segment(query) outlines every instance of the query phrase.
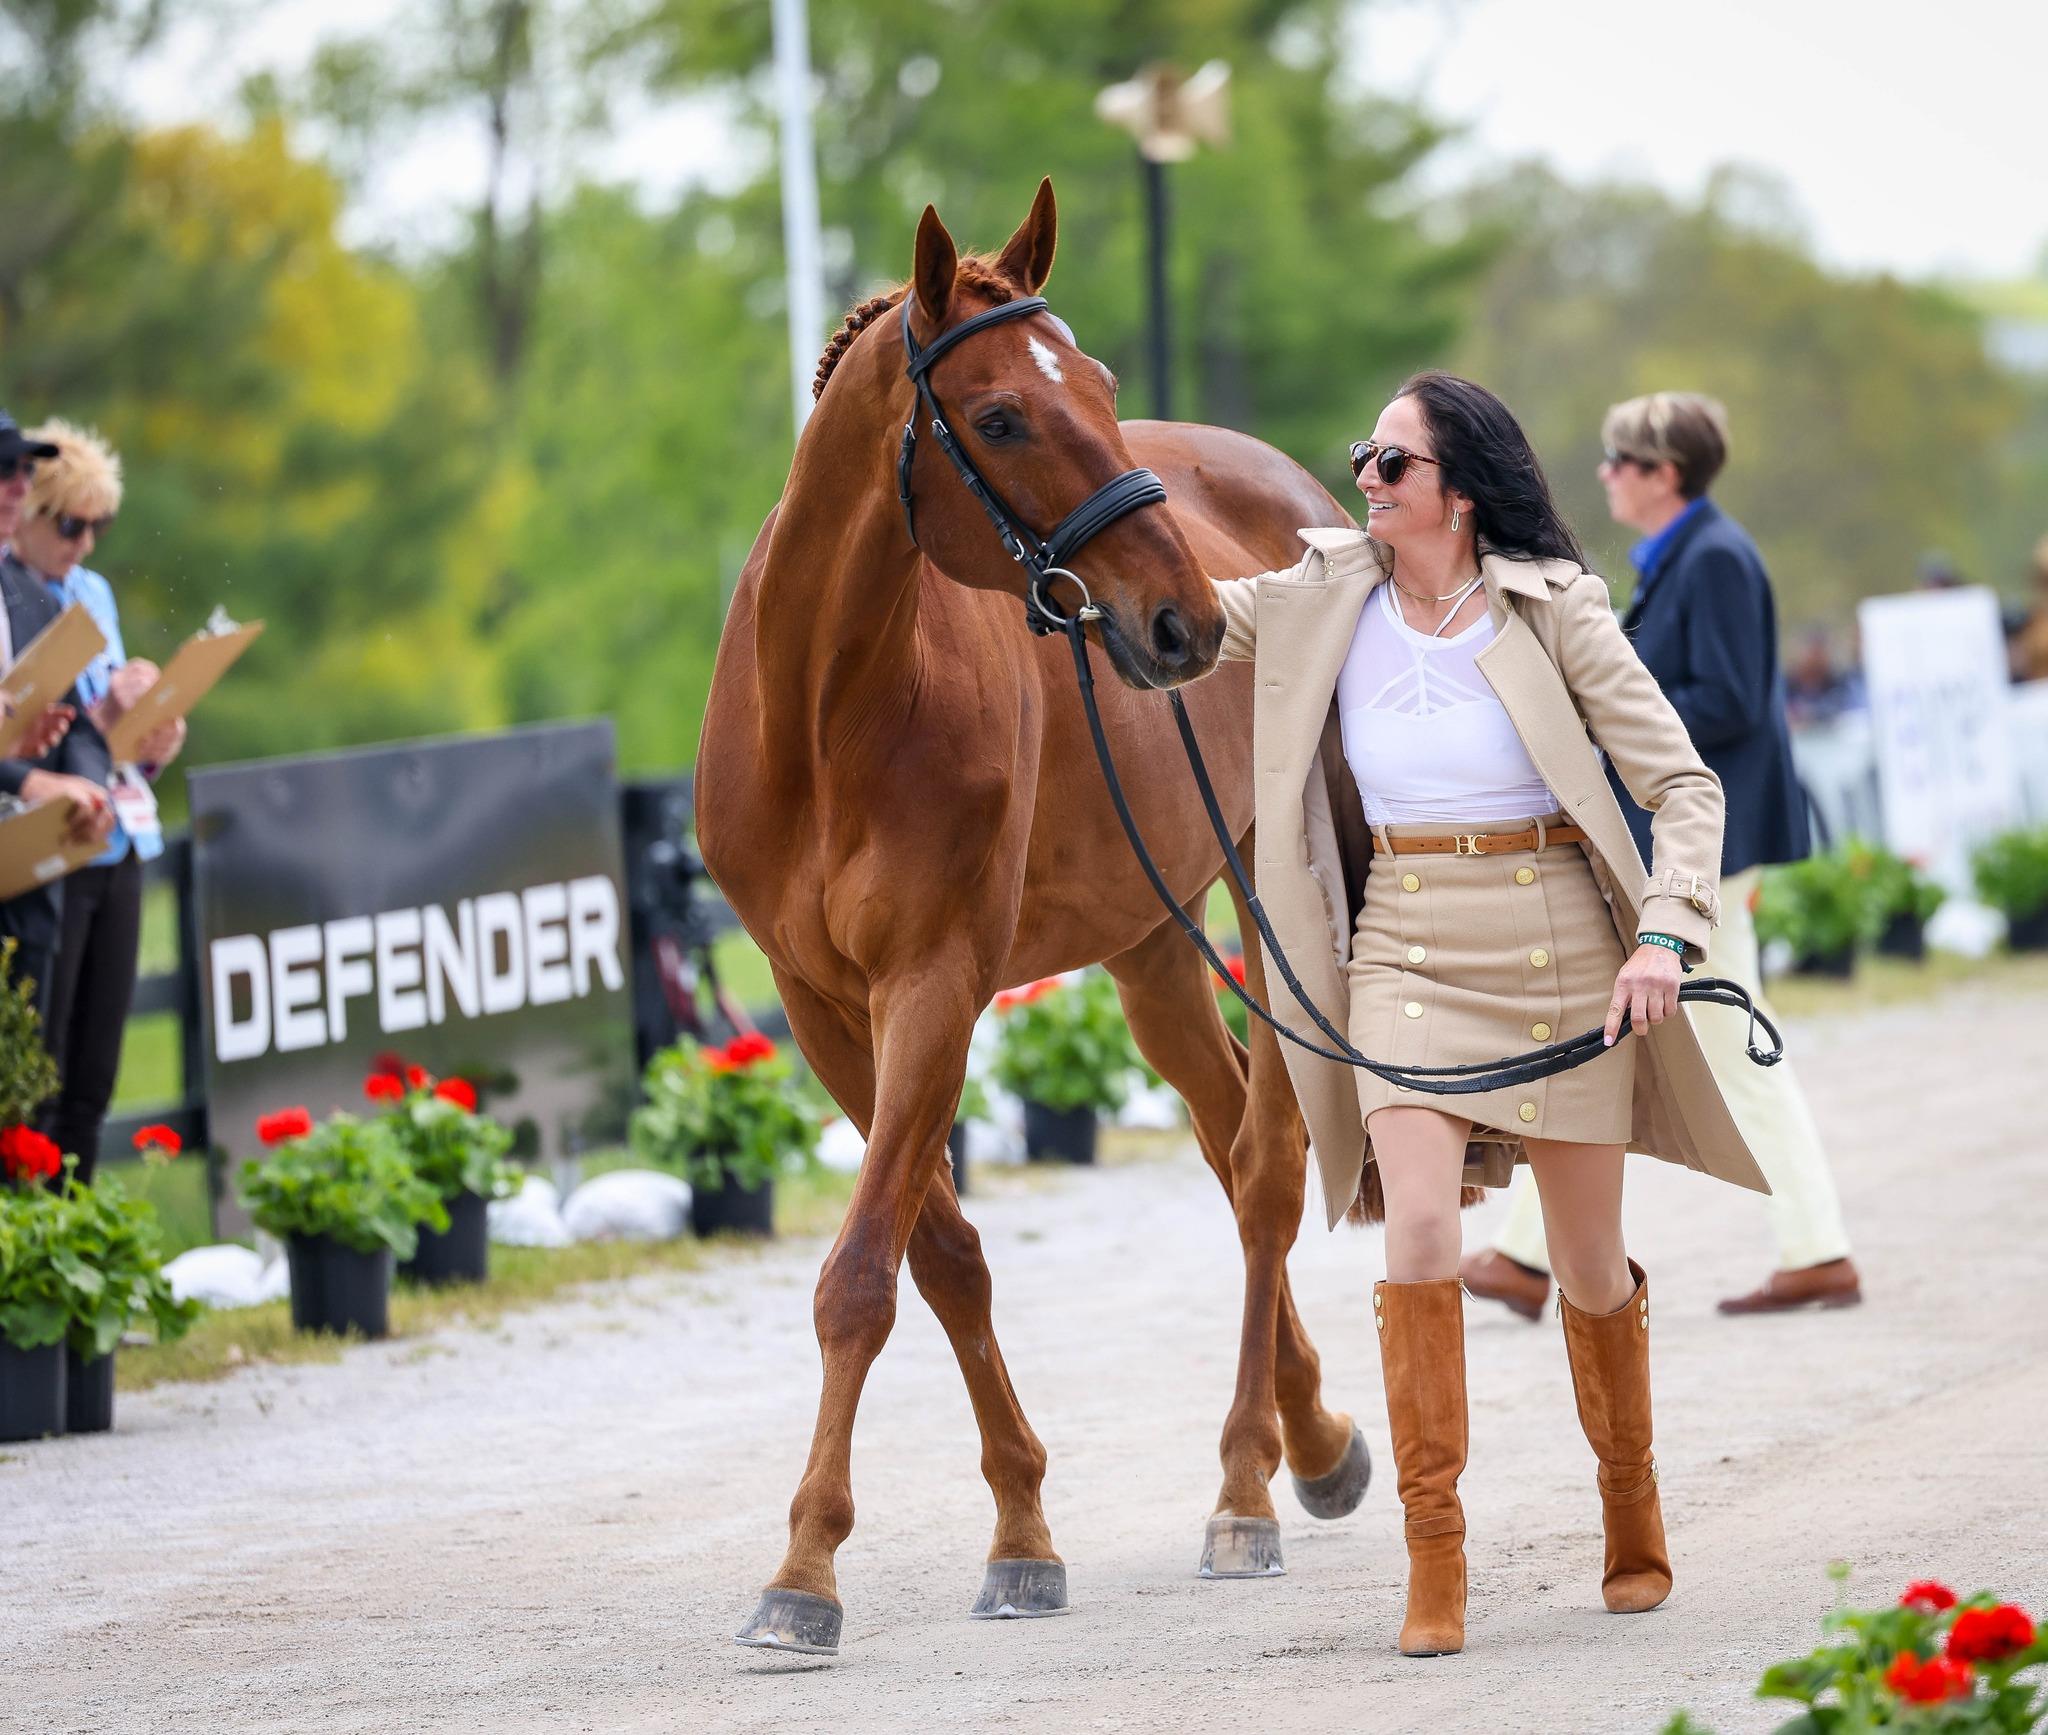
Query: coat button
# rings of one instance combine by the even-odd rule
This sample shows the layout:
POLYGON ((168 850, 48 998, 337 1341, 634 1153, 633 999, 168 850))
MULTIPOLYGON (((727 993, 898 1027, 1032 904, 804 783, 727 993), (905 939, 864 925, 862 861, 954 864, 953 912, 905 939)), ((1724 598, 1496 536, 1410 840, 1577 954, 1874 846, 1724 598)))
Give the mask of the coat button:
POLYGON ((1411 893, 1419 890, 1421 883, 1418 875, 1411 872, 1403 875, 1401 882, 1403 890, 1411 893))
POLYGON ((1536 875, 1534 868, 1525 866, 1516 870, 1514 877, 1517 884, 1525 886, 1534 882, 1536 875))
POLYGON ((1548 1040, 1552 1033, 1552 1026, 1546 1022, 1538 1021, 1531 1026, 1530 1034, 1533 1039, 1540 1042, 1548 1040))
POLYGON ((1407 961, 1413 964, 1419 964, 1425 961, 1427 955, 1425 947, 1418 945, 1409 948, 1406 954, 1407 961))
POLYGON ((1525 1123, 1533 1122, 1537 1116, 1537 1109, 1535 1104, 1531 1102, 1525 1102, 1520 1105, 1518 1110, 1519 1118, 1525 1123))
POLYGON ((1406 1016, 1412 1019, 1422 1018, 1424 1009, 1420 1002, 1410 1001, 1405 1005, 1404 1010, 1406 1016))
POLYGON ((1546 949, 1539 947, 1529 952, 1529 963, 1536 968, 1543 968, 1547 966, 1550 960, 1550 955, 1546 949))

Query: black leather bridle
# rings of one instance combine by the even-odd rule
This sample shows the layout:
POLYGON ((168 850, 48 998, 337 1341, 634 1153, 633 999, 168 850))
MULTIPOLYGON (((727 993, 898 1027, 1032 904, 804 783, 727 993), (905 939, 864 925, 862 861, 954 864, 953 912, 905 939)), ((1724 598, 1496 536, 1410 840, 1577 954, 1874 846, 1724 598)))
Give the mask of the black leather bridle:
MULTIPOLYGON (((898 491, 912 543, 917 543, 911 482, 919 408, 929 412, 933 437, 994 525, 1007 553, 1030 572, 1026 618, 1034 634, 1066 633, 1095 750, 1123 830, 1159 900, 1211 967, 1248 1010, 1283 1038, 1322 1058, 1367 1070, 1391 1084, 1417 1092, 1441 1095, 1483 1094, 1552 1076, 1596 1058, 1607 1047, 1600 1027, 1512 1058, 1453 1066, 1408 1066, 1376 1061, 1360 1052, 1314 1002, 1282 951, 1234 843, 1179 692, 1168 696, 1187 757, 1227 867, 1253 919, 1267 956, 1293 996, 1333 1047, 1324 1047, 1284 1025, 1235 980, 1202 929, 1175 898, 1142 839, 1116 771, 1098 708, 1085 640, 1086 622, 1103 618, 1081 580, 1062 564, 1098 532, 1137 509, 1167 501, 1165 486, 1149 468, 1126 471, 1093 492, 1042 540, 1029 530, 974 465, 946 422, 928 376, 933 363, 961 340, 991 325, 1043 311, 1057 323, 1044 297, 1026 297, 974 314, 920 349, 911 330, 909 295, 901 313, 908 371, 919 398, 904 429, 898 464, 898 491), (1066 577, 1080 589, 1084 603, 1071 614, 1059 613, 1045 587, 1052 577, 1066 577)), ((1679 1000, 1736 1007, 1748 1013, 1747 1056, 1757 1065, 1772 1066, 1784 1057, 1782 1035, 1741 985, 1714 977, 1681 984, 1679 1000), (1760 1049, 1754 1037, 1760 1023, 1773 1047, 1760 1049)), ((1631 1016, 1624 1010, 1617 1040, 1630 1032, 1631 1016)))
POLYGON ((1096 489, 1042 538, 1033 533, 972 462, 946 420, 929 377, 934 363, 962 340, 993 325, 1044 311, 1071 338, 1043 297, 1025 297, 978 312, 920 348, 911 328, 912 295, 904 296, 901 320, 907 371, 919 397, 904 428, 897 466, 898 493, 911 542, 917 544, 911 475, 917 447, 917 421, 920 410, 929 414, 931 434, 959 477, 987 514, 1007 553, 1030 573, 1026 601, 1026 622, 1035 634, 1048 635, 1074 622, 1102 618, 1084 584, 1065 564, 1092 538, 1131 512, 1167 501, 1167 490, 1153 471, 1143 468, 1128 470, 1096 489), (1071 618, 1052 606, 1047 581, 1063 576, 1080 589, 1084 604, 1071 618))

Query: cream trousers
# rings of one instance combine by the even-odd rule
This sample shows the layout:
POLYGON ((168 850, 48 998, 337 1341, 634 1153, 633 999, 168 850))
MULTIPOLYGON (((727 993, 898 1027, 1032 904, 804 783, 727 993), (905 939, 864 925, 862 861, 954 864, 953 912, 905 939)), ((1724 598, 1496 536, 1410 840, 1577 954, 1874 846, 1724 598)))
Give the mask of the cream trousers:
MULTIPOLYGON (((1850 1246, 1831 1170, 1814 1119, 1788 1059, 1771 1068, 1756 1066, 1745 1054, 1746 1016, 1730 1008, 1687 1008, 1723 1097, 1773 1191, 1762 1203, 1778 1246, 1780 1267, 1789 1271, 1847 1256, 1850 1246)), ((1721 881, 1721 921, 1710 937, 1702 973, 1742 984, 1766 1013, 1756 935, 1748 906, 1762 871, 1752 867, 1721 881)), ((1510 1188, 1509 1211, 1492 1245, 1512 1260, 1546 1272, 1550 1267, 1534 1172, 1521 1165, 1510 1188)))

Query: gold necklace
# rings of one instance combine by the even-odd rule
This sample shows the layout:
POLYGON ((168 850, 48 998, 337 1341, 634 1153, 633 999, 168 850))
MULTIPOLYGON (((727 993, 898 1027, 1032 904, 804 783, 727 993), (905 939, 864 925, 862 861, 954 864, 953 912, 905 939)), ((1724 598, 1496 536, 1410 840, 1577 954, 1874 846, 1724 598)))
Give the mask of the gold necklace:
POLYGON ((1415 592, 1402 584, 1389 573, 1389 578, 1403 594, 1415 600, 1430 603, 1448 601, 1453 597, 1465 595, 1481 575, 1475 574, 1475 581, 1468 581, 1453 591, 1439 595, 1427 595, 1415 592))

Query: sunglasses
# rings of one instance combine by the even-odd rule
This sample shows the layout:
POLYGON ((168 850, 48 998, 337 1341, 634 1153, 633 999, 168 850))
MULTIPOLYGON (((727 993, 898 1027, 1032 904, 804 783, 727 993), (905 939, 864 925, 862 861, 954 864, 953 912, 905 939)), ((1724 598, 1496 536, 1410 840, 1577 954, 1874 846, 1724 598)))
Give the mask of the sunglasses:
POLYGON ((114 521, 112 514, 97 518, 89 518, 76 515, 60 514, 53 517, 53 524, 59 538, 65 540, 76 540, 83 536, 87 530, 91 530, 96 538, 104 534, 114 521))
POLYGON ((1646 471, 1656 469, 1661 461, 1624 452, 1612 447, 1603 447, 1603 460, 1611 467, 1618 467, 1624 464, 1630 464, 1646 471))
POLYGON ((16 455, 0 456, 0 482, 10 481, 20 476, 32 479, 37 462, 35 458, 16 455))
POLYGON ((1382 445, 1376 441, 1355 441, 1350 448, 1351 469, 1355 479, 1361 476, 1367 464, 1376 462, 1379 479, 1387 486, 1397 486, 1411 464, 1437 464, 1438 460, 1413 453, 1397 445, 1382 445))

